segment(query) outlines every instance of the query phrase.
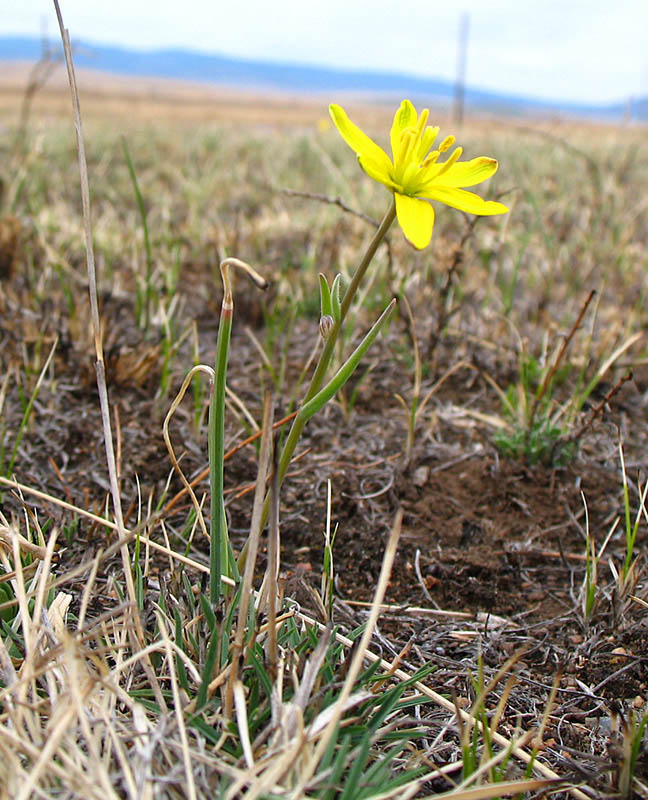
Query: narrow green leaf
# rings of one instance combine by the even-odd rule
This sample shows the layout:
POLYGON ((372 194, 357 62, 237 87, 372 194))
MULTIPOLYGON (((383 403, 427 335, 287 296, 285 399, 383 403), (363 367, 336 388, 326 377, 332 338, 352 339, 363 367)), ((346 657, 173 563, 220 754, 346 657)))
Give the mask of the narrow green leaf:
MULTIPOLYGON (((179 682, 184 691, 191 696, 191 692, 186 668, 183 660, 176 653, 176 670, 179 682)), ((174 607, 173 613, 175 624, 175 643, 184 653, 185 651, 182 627, 182 621, 178 609, 174 607)))
POLYGON ((351 376, 365 354, 385 325, 397 301, 393 299, 358 346, 330 381, 308 402, 303 405, 297 417, 306 421, 316 414, 345 384, 351 376))
POLYGON ((196 604, 192 585, 187 575, 183 570, 182 575, 182 579, 184 590, 184 596, 192 617, 196 617, 196 604))
POLYGON ((331 301, 331 294, 326 277, 321 272, 319 275, 321 308, 320 317, 323 317, 327 315, 333 316, 331 301))
POLYGON ((214 384, 209 409, 209 420, 208 443, 210 474, 210 601, 215 606, 220 601, 224 543, 227 536, 226 521, 223 498, 224 482, 224 436, 225 398, 227 366, 232 323, 232 309, 222 308, 217 339, 217 349, 214 384))
POLYGON ((144 329, 148 331, 150 319, 151 307, 153 291, 152 281, 153 265, 152 253, 147 218, 147 214, 143 197, 139 185, 133 162, 131 158, 127 143, 126 138, 122 136, 122 146, 129 173, 133 187, 142 224, 144 239, 146 262, 144 317, 144 329))
POLYGON ((350 769, 344 781, 344 788, 340 796, 340 800, 355 800, 361 796, 360 791, 359 782, 368 759, 371 745, 371 737, 368 730, 359 747, 354 751, 350 769))
MULTIPOLYGON (((349 751, 351 747, 351 741, 349 736, 345 736, 340 746, 331 770, 331 774, 327 782, 331 785, 331 789, 325 794, 325 798, 339 798, 338 792, 348 760, 349 751)), ((337 744, 340 731, 339 725, 331 739, 333 747, 337 744)))
POLYGON ((267 672, 261 660, 257 656, 253 650, 249 649, 247 653, 247 663, 253 668, 257 678, 262 685, 268 698, 271 697, 273 689, 273 682, 267 672))
POLYGON ((331 314, 336 322, 341 322, 341 274, 338 273, 333 282, 331 290, 331 296, 332 310, 331 314))
POLYGON ((213 629, 211 634, 204 666, 201 672, 201 683, 197 693, 196 706, 197 711, 203 708, 207 701, 207 692, 209 684, 213 678, 215 673, 215 667, 217 660, 219 649, 219 638, 217 630, 213 629))
POLYGON ((199 596, 199 600, 200 606, 205 618, 210 634, 213 634, 217 629, 217 622, 216 617, 207 597, 201 593, 199 596))

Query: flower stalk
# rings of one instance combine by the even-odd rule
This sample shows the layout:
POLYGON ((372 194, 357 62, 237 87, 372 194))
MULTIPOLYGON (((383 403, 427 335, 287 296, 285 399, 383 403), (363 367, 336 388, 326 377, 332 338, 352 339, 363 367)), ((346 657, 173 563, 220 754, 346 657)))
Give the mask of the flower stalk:
POLYGON ((387 320, 395 301, 390 304, 356 350, 325 388, 321 388, 343 325, 359 286, 376 252, 396 217, 396 207, 394 200, 373 237, 341 300, 339 314, 333 317, 333 324, 327 334, 324 345, 299 412, 295 418, 283 447, 279 461, 279 479, 280 485, 284 478, 300 437, 307 422, 346 382, 364 354, 387 320), (348 371, 347 366, 353 362, 353 367, 348 371))

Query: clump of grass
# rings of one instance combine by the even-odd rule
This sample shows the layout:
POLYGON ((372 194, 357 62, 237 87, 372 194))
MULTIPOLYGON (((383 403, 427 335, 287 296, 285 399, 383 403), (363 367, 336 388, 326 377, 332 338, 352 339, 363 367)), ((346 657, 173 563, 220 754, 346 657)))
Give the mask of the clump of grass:
POLYGON ((646 521, 645 501, 648 494, 648 485, 643 486, 639 483, 637 488, 638 506, 633 519, 627 474, 622 444, 619 440, 619 453, 622 477, 623 503, 623 517, 616 516, 602 543, 598 547, 594 533, 590 528, 588 509, 584 494, 582 494, 585 514, 585 571, 581 593, 581 605, 583 618, 588 625, 604 609, 611 609, 616 628, 623 627, 633 592, 643 571, 635 549, 636 540, 642 521, 646 521), (609 557, 607 561, 613 580, 612 585, 606 584, 605 579, 600 570, 600 564, 610 542, 620 530, 624 532, 624 556, 621 563, 615 563, 615 558, 609 557))
MULTIPOLYGON (((4 460, 4 443, 0 443, 0 473, 4 473, 8 477, 12 475, 21 442, 24 435, 28 427, 35 403, 57 347, 57 341, 55 340, 45 361, 41 369, 32 391, 30 397, 24 399, 24 408, 23 415, 18 428, 8 462, 5 467, 4 460)), ((9 374, 5 379, 9 381, 9 374)))
POLYGON ((547 338, 540 357, 529 354, 523 344, 520 348, 518 364, 518 380, 503 392, 488 375, 484 376, 499 394, 504 411, 502 424, 495 437, 495 445, 507 458, 523 460, 532 465, 563 466, 574 458, 579 441, 602 411, 612 396, 632 374, 622 377, 584 419, 580 418, 583 407, 611 367, 640 338, 640 334, 632 335, 598 366, 590 380, 586 380, 586 370, 589 360, 587 355, 574 383, 569 381, 576 369, 566 359, 567 350, 582 323, 585 313, 595 294, 590 292, 569 332, 553 353, 549 353, 547 338), (561 388, 569 393, 567 399, 559 399, 561 388))
POLYGON ((625 800, 646 794, 647 787, 636 774, 642 749, 645 753, 645 734, 648 729, 648 712, 640 714, 631 708, 626 715, 621 713, 616 715, 619 719, 619 729, 614 744, 609 750, 616 763, 611 776, 612 789, 617 792, 619 797, 625 800))
MULTIPOLYGON (((511 670, 522 654, 518 654, 509 659, 495 674, 490 681, 486 682, 482 656, 479 652, 477 662, 477 674, 469 676, 475 698, 467 720, 462 717, 457 707, 457 719, 462 755, 462 786, 480 786, 486 777, 486 784, 493 786, 508 781, 509 763, 515 747, 497 748, 494 736, 500 724, 516 679, 511 670), (494 708, 489 708, 488 704, 495 695, 495 690, 505 678, 506 682, 494 708)), ((538 734, 534 731, 521 735, 518 744, 522 744, 535 738, 542 740, 542 730, 538 734)), ((528 781, 532 777, 535 752, 528 761, 524 778, 528 781)), ((553 701, 553 693, 546 706, 549 710, 553 701)))

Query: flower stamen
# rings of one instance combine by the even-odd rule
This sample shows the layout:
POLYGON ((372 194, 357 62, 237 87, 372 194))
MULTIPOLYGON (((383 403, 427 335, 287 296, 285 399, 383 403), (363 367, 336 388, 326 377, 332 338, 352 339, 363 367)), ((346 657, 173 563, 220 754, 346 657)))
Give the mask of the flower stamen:
POLYGON ((429 117, 429 109, 425 108, 422 111, 418 120, 416 132, 417 132, 417 139, 420 138, 424 130, 426 124, 429 117))
POLYGON ((425 159, 439 131, 439 127, 427 127, 423 133, 421 138, 417 155, 417 160, 422 163, 425 159))
POLYGON ((435 177, 437 178, 445 173, 453 166, 463 153, 463 148, 460 146, 455 149, 444 163, 440 167, 439 171, 435 177))
POLYGON ((416 130, 412 127, 405 129, 401 135, 399 153, 395 159, 396 163, 402 164, 407 162, 412 147, 416 140, 416 130))
POLYGON ((424 161, 422 165, 422 169, 428 167, 434 164, 437 160, 441 153, 441 150, 435 150, 430 153, 424 161))
POLYGON ((449 135, 445 137, 440 146, 439 149, 441 153, 446 152, 454 143, 457 139, 453 135, 449 135))

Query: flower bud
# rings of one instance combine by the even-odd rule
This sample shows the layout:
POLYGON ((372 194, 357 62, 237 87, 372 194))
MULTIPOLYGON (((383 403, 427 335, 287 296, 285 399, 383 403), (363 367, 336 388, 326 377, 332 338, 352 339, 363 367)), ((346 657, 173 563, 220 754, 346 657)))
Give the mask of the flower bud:
POLYGON ((320 334, 325 341, 328 337, 334 325, 334 320, 332 316, 327 314, 321 317, 319 326, 320 328, 320 334))

